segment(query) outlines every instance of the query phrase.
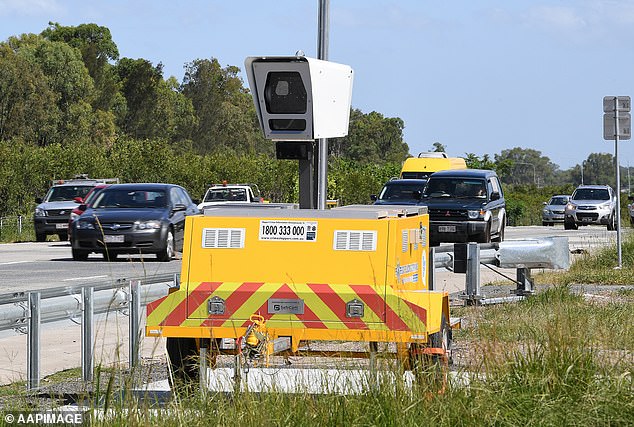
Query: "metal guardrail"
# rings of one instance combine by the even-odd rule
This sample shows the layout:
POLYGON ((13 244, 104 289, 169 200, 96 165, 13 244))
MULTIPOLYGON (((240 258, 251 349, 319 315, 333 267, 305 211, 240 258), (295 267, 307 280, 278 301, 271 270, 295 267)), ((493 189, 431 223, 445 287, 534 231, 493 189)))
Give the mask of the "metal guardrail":
POLYGON ((129 318, 129 364, 131 368, 138 364, 139 356, 139 345, 141 337, 140 320, 142 306, 167 294, 169 287, 178 282, 178 275, 158 275, 151 278, 124 279, 96 284, 66 286, 36 291, 5 294, 0 295, 0 330, 15 330, 27 334, 27 389, 34 390, 40 387, 40 325, 45 323, 81 317, 81 343, 82 377, 85 382, 93 380, 94 364, 94 315, 116 311, 127 311, 129 318))

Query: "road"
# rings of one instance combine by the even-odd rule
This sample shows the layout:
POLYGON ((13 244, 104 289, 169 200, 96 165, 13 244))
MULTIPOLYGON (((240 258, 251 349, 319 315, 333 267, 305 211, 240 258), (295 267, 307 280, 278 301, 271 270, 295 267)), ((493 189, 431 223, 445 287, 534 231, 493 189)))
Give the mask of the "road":
MULTIPOLYGON (((73 261, 69 242, 44 242, 40 243, 0 244, 0 294, 19 291, 38 290, 54 287, 85 284, 125 278, 149 277, 180 272, 181 264, 180 258, 166 263, 157 261, 153 255, 144 257, 136 256, 120 256, 116 262, 107 262, 99 255, 92 253, 86 262, 73 261)), ((564 230, 562 226, 551 227, 532 226, 528 227, 507 227, 506 239, 510 240, 556 236, 565 236, 569 238, 571 250, 591 251, 596 248, 607 245, 616 241, 616 231, 608 232, 605 227, 582 227, 576 231, 564 230)), ((623 229, 624 234, 631 230, 623 229)))

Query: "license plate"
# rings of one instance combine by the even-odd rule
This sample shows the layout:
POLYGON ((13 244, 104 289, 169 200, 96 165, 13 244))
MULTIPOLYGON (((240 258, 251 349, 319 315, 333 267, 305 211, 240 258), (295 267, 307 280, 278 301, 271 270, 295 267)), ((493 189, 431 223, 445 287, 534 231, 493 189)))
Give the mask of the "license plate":
POLYGON ((456 226, 452 225, 448 226, 439 226, 438 228, 438 232, 443 233, 455 233, 456 231, 456 226))
POLYGON ((68 229, 68 223, 57 223, 56 225, 56 229, 68 229))
POLYGON ((123 243, 124 241, 124 235, 104 235, 104 243, 123 243))

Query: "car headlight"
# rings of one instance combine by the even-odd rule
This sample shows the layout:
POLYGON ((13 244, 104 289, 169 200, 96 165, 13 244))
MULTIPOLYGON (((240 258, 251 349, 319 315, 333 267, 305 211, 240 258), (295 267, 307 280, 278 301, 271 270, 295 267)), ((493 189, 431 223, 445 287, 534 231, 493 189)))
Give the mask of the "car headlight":
POLYGON ((151 221, 147 221, 139 222, 136 224, 137 229, 143 230, 148 229, 160 229, 161 227, 161 221, 152 220, 151 221))
POLYGON ((545 214, 549 214, 550 212, 550 210, 548 209, 543 209, 543 213, 545 214))
POLYGON ((79 230, 94 230, 95 228, 94 224, 92 222, 85 220, 81 220, 77 222, 76 228, 79 230))
POLYGON ((611 204, 610 202, 605 202, 607 203, 604 203, 598 206, 601 209, 606 209, 610 208, 611 204))
POLYGON ((35 208, 35 216, 38 217, 42 217, 47 216, 46 210, 45 210, 41 208, 35 208))
POLYGON ((575 205, 569 202, 568 204, 567 202, 565 209, 566 211, 573 210, 575 209, 575 205))
POLYGON ((468 210, 468 218, 471 219, 480 219, 484 218, 485 214, 485 211, 481 209, 479 210, 468 210))

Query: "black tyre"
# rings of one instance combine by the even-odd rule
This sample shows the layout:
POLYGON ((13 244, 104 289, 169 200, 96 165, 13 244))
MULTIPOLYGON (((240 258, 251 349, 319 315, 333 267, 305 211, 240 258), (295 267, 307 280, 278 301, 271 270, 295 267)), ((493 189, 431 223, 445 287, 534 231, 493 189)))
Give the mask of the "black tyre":
POLYGON ((119 254, 107 251, 105 252, 103 252, 103 256, 104 260, 113 262, 117 260, 118 255, 119 254))
POLYGON ((174 257, 175 251, 175 246, 174 235, 171 229, 168 232, 164 243, 165 243, 164 249, 157 253, 157 259, 162 262, 168 262, 174 257))
POLYGON ((542 226, 547 226, 550 224, 544 221, 542 221, 542 226))
POLYGON ((72 256, 73 260, 78 261, 86 261, 88 257, 89 253, 89 252, 84 250, 76 249, 72 248, 72 256))
POLYGON ((196 338, 174 338, 168 337, 166 341, 166 347, 170 364, 175 380, 187 383, 199 380, 199 350, 196 338))
POLYGON ((566 221, 564 223, 564 229, 567 230, 577 230, 578 228, 578 227, 574 222, 566 221))
POLYGON ((47 235, 44 233, 36 233, 36 241, 38 242, 42 242, 46 241, 47 235))
POLYGON ((612 213, 608 221, 607 228, 608 231, 611 231, 616 230, 616 215, 613 213, 612 213))
POLYGON ((490 243, 491 241, 491 223, 489 222, 486 227, 484 232, 479 235, 477 239, 477 243, 490 243))
POLYGON ((63 233, 58 233, 59 240, 62 241, 68 241, 68 233, 66 232, 61 232, 63 233))
POLYGON ((502 242, 504 241, 505 231, 506 218, 504 217, 502 220, 501 226, 498 234, 496 238, 491 240, 494 242, 502 242))

